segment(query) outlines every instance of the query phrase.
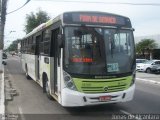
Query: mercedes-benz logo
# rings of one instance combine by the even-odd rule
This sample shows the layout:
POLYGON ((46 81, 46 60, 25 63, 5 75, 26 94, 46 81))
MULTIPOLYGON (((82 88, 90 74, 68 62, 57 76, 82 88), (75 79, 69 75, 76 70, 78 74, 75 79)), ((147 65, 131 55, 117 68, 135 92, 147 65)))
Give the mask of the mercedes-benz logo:
POLYGON ((104 87, 104 91, 108 91, 108 87, 104 87))

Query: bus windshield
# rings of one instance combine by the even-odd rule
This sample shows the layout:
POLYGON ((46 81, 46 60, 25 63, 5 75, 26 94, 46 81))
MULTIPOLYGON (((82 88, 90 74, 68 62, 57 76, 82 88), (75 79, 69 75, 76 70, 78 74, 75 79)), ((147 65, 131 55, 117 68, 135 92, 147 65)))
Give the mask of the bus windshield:
POLYGON ((111 29, 105 28, 101 28, 87 27, 81 26, 83 27, 65 27, 65 37, 64 58, 64 70, 69 73, 71 74, 92 75, 102 75, 100 76, 108 75, 119 74, 131 72, 133 71, 134 61, 134 45, 133 34, 131 30, 111 29))

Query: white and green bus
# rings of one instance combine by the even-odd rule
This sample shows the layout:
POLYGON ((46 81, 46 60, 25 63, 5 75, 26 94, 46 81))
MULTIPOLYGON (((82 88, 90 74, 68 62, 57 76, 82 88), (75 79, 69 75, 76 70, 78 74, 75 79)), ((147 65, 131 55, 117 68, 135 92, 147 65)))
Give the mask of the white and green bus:
POLYGON ((21 50, 22 54, 21 58, 22 66, 26 74, 27 78, 31 77, 35 81, 41 86, 46 93, 49 98, 53 98, 56 100, 63 106, 69 107, 70 106, 81 106, 102 104, 124 102, 132 100, 133 98, 135 87, 135 69, 136 65, 135 58, 135 47, 133 33, 134 30, 131 25, 130 19, 126 17, 118 15, 108 13, 100 12, 92 12, 66 12, 51 20, 47 22, 42 24, 36 28, 31 32, 24 37, 21 42, 21 50))

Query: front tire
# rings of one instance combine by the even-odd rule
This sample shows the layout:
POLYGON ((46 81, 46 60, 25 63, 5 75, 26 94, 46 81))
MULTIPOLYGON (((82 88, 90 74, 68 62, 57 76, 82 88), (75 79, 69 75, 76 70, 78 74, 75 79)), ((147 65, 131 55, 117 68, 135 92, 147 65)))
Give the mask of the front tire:
POLYGON ((147 68, 146 71, 146 73, 151 73, 151 69, 149 68, 147 68))
POLYGON ((25 71, 26 77, 28 80, 31 79, 29 75, 28 74, 28 69, 26 65, 26 70, 25 71))
POLYGON ((47 97, 51 100, 53 100, 52 96, 50 95, 49 82, 47 76, 45 79, 45 84, 44 88, 45 86, 45 90, 47 97))

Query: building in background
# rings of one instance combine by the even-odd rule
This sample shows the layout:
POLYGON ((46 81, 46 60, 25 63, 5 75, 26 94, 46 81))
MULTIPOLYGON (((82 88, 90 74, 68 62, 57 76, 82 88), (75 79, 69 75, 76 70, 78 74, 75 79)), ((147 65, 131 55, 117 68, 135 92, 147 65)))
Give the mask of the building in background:
POLYGON ((17 45, 17 51, 19 54, 21 47, 20 41, 17 45))
POLYGON ((135 35, 135 43, 137 43, 141 41, 143 39, 151 39, 155 40, 155 41, 158 45, 159 50, 160 48, 160 34, 156 34, 158 35, 154 35, 142 36, 137 37, 139 36, 136 37, 135 35))
MULTIPOLYGON (((158 49, 153 49, 151 53, 151 55, 145 55, 146 59, 160 59, 160 34, 156 34, 158 35, 153 35, 143 36, 135 37, 135 43, 137 43, 141 41, 143 39, 152 39, 156 41, 154 42, 156 42, 158 47, 156 48, 158 49)), ((138 56, 138 58, 143 58, 140 56, 138 56)), ((145 54, 147 54, 146 52, 145 54)))

